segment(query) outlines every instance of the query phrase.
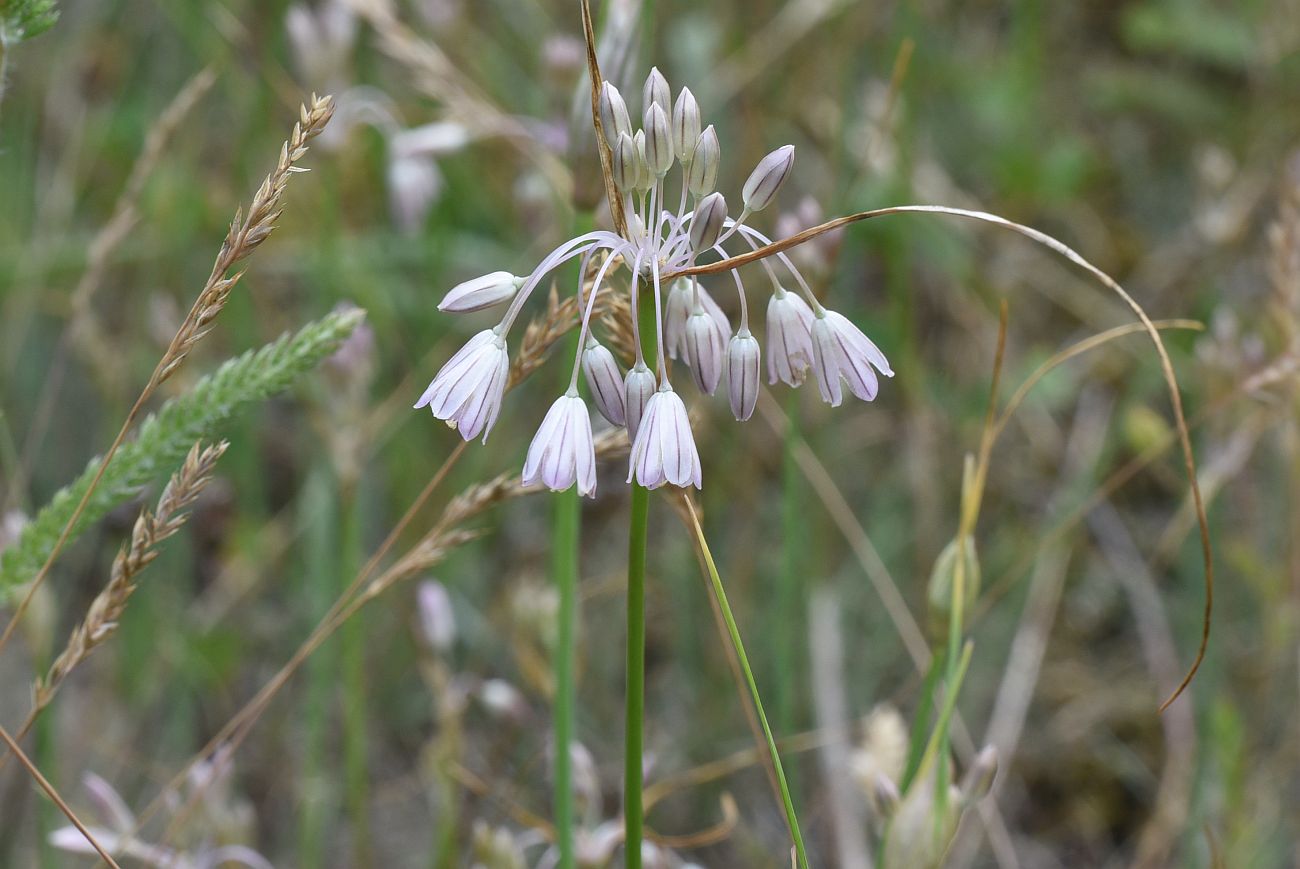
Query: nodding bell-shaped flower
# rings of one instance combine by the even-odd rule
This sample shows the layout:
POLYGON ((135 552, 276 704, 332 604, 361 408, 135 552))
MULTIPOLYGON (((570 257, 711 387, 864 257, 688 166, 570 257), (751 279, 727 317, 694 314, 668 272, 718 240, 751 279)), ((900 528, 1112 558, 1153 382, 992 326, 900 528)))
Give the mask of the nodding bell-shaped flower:
POLYGON ((643 86, 643 111, 647 112, 652 104, 657 104, 668 114, 672 109, 671 89, 666 79, 656 66, 652 68, 643 86))
POLYGON ((484 443, 498 415, 509 374, 509 359, 505 339, 492 328, 478 333, 443 366, 414 407, 418 409, 428 406, 435 417, 443 420, 458 431, 466 441, 472 440, 482 431, 484 443))
POLYGON ((460 313, 477 311, 492 307, 513 298, 524 282, 508 272, 497 271, 459 284, 449 291, 438 306, 438 311, 460 313))
POLYGON ((698 254, 709 250, 716 244, 723 229, 727 214, 727 207, 725 199, 721 193, 715 191, 704 198, 695 210, 691 223, 690 238, 692 249, 698 254))
POLYGON ((601 123, 606 139, 612 143, 621 135, 632 136, 633 130, 625 101, 617 88, 607 80, 602 84, 599 100, 599 114, 601 123))
POLYGON ((812 327, 814 363, 820 391, 824 401, 838 407, 842 400, 841 377, 847 384, 851 393, 861 400, 870 401, 877 395, 878 381, 874 368, 884 375, 892 377, 893 373, 886 358, 869 338, 849 320, 836 312, 822 309, 817 312, 812 327))
POLYGON ((612 153, 611 168, 613 179, 621 191, 629 193, 637 189, 639 178, 639 159, 635 143, 631 135, 624 133, 619 133, 611 148, 612 153))
POLYGON ((624 380, 611 351, 589 336, 583 352, 582 367, 595 404, 602 415, 613 425, 620 426, 625 424, 625 405, 624 380))
POLYGON ((779 288, 769 301, 767 310, 766 331, 769 351, 767 365, 770 384, 776 384, 778 380, 792 387, 800 386, 813 362, 812 330, 814 315, 807 303, 797 295, 779 288))
POLYGON ((638 435, 641 422, 649 402, 656 390, 656 379, 654 374, 643 362, 639 361, 628 372, 624 381, 624 391, 625 423, 629 439, 634 441, 638 435))
POLYGON ((694 289, 689 278, 678 278, 672 283, 665 306, 664 338, 666 351, 671 360, 687 356, 686 339, 686 326, 695 306, 695 292, 704 309, 713 319, 724 336, 730 334, 730 323, 726 315, 702 285, 694 289))
POLYGON ((646 161, 651 173, 658 178, 662 178, 671 167, 674 159, 674 152, 670 124, 664 108, 656 103, 647 108, 644 118, 645 144, 646 161))
POLYGON ((744 185, 742 192, 742 198, 745 209, 751 212, 761 211, 771 202, 792 168, 794 157, 794 145, 785 145, 762 158, 744 185))
POLYGON ((747 328, 742 326, 741 330, 730 339, 727 352, 727 375, 730 405, 736 421, 745 421, 749 419, 756 405, 760 381, 760 345, 747 328))
POLYGON ((674 149, 677 157, 684 165, 689 164, 692 160, 701 131, 701 114, 697 101, 689 88, 683 87, 674 105, 672 115, 672 133, 674 149))
POLYGON ((680 487, 691 485, 702 488, 702 470, 685 405, 666 381, 650 399, 632 448, 627 482, 636 482, 649 489, 658 488, 666 483, 680 487))
POLYGON ((715 190, 720 159, 720 147, 717 135, 713 125, 709 125, 699 136, 687 174, 687 186, 690 193, 698 199, 715 190))
POLYGON ((723 372, 728 330, 721 329, 718 323, 704 308, 702 304, 697 306, 687 321, 685 335, 686 357, 695 383, 702 392, 712 395, 716 390, 723 372))
POLYGON ((581 496, 594 496, 596 485, 595 455, 589 414, 585 403, 573 390, 553 403, 529 448, 522 475, 522 483, 527 486, 541 483, 554 491, 565 491, 576 483, 581 496))

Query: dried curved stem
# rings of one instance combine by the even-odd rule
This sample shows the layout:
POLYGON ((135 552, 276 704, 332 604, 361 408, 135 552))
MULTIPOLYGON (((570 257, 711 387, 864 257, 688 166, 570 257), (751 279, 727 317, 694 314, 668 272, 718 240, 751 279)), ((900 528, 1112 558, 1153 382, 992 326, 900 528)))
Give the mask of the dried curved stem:
POLYGON ((1123 300, 1138 318, 1154 345, 1169 393, 1200 535, 1204 574, 1205 599, 1201 640, 1193 662, 1178 686, 1159 708, 1161 713, 1185 691, 1204 660, 1209 640, 1212 619, 1214 588, 1213 556, 1206 512, 1197 476, 1197 468, 1176 375, 1160 334, 1145 310, 1117 281, 1063 242, 1045 233, 987 212, 935 205, 901 205, 861 212, 837 218, 749 252, 708 264, 681 269, 662 276, 665 281, 678 277, 722 273, 785 251, 826 233, 856 222, 895 214, 918 213, 949 215, 999 226, 1017 233, 1055 252, 1086 271, 1123 300))

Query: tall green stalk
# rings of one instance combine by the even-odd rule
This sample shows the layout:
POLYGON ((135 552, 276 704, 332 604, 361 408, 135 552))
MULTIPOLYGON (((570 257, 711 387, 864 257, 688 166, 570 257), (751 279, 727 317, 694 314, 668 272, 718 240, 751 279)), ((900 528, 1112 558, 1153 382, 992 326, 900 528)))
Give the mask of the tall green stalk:
MULTIPOLYGON (((326 820, 332 798, 332 777, 326 770, 327 742, 331 701, 337 678, 337 649, 334 643, 327 643, 306 661, 307 682, 303 713, 302 762, 298 818, 299 824, 298 864, 305 867, 323 866, 327 843, 326 820)), ((315 624, 328 610, 339 585, 333 542, 337 526, 333 473, 323 468, 316 468, 304 489, 302 524, 307 528, 301 600, 309 624, 315 624)))
MULTIPOLYGON (((558 631, 553 666, 556 688, 554 701, 555 763, 554 809, 560 869, 574 869, 574 814, 570 747, 574 739, 576 698, 576 627, 579 574, 581 501, 576 486, 554 496, 555 509, 552 530, 552 571, 559 595, 558 631)), ((595 225, 592 211, 579 208, 575 213, 572 228, 574 237, 587 232, 595 225)), ((580 352, 578 328, 565 344, 572 356, 580 352)), ((580 266, 573 272, 579 287, 585 278, 580 266)))
POLYGON ((626 855, 625 862, 627 869, 640 869, 643 822, 642 787, 645 645, 645 578, 649 491, 637 483, 632 485, 630 517, 627 600, 627 666, 626 693, 624 806, 626 855))
POLYGON ((575 633, 580 533, 580 497, 575 487, 556 495, 553 534, 552 567, 559 591, 558 633, 554 667, 556 683, 554 716, 555 742, 555 817, 557 844, 560 854, 559 869, 574 869, 574 814, 570 747, 574 737, 576 662, 576 642, 575 633))
MULTIPOLYGON (((353 852, 358 865, 373 865, 369 819, 369 777, 367 745, 367 709, 365 655, 367 645, 365 611, 359 611, 340 627, 340 639, 342 663, 344 773, 346 800, 353 827, 353 852)), ((340 498, 339 562, 342 576, 351 577, 360 566, 361 540, 361 523, 355 486, 345 483, 340 498)))

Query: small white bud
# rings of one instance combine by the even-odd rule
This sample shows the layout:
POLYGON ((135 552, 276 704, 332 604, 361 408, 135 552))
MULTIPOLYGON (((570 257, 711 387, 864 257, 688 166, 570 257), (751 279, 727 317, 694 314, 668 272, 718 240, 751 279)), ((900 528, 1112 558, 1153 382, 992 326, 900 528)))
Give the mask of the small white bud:
POLYGON ((638 165, 638 157, 635 142, 628 133, 619 133, 612 149, 612 162, 611 169, 614 181, 621 191, 627 193, 636 189, 639 178, 638 165))
POLYGON ((595 404, 602 415, 613 425, 620 426, 625 424, 625 399, 623 378, 611 351, 593 338, 589 338, 583 353, 582 364, 584 373, 595 404))
POLYGON ((726 333, 721 330, 716 320, 705 311, 702 305, 698 305, 686 323, 686 357, 695 383, 702 392, 712 395, 720 382, 725 360, 726 333))
POLYGON ((691 194, 698 199, 715 190, 720 158, 720 147, 714 126, 710 125, 701 133, 697 142, 687 175, 687 185, 691 194))
POLYGON ((698 104, 690 89, 684 87, 680 92, 672 111, 672 132, 674 149, 679 160, 685 165, 691 162, 701 131, 701 117, 698 104))
POLYGON ((723 229, 727 214, 727 206, 723 194, 715 191, 704 198, 695 210, 690 227, 690 239, 693 250, 698 254, 705 252, 715 245, 723 229))
POLYGON ((655 374, 642 362, 638 362, 627 374, 624 384, 625 408, 625 421, 629 439, 635 441, 641 420, 650 399, 656 390, 655 374))
POLYGON ((729 342, 727 356, 727 372, 730 406, 737 421, 747 421, 752 414, 756 404, 759 387, 761 350, 758 340, 744 327, 729 342))
POLYGON ((662 178, 672 166, 674 155, 670 124, 664 109, 659 104, 653 104, 646 110, 644 119, 646 163, 649 169, 657 178, 662 178))
POLYGON ((658 104, 666 113, 672 110, 671 90, 667 81, 656 67, 652 67, 643 87, 643 110, 648 111, 652 104, 658 104))
POLYGON ((766 155, 758 164, 744 185, 742 195, 745 208, 752 212, 760 211, 770 203, 792 168, 794 156, 794 145, 785 145, 766 155))
POLYGON ((653 187, 655 178, 648 165, 646 154, 646 136, 644 130, 637 130, 633 139, 637 155, 637 188, 647 192, 653 187))
POLYGON ((602 85, 599 100, 599 113, 602 127, 607 140, 613 143, 622 133, 631 136, 633 131, 627 107, 621 94, 617 88, 606 80, 602 85))
POLYGON ((481 310, 494 306, 513 298, 523 283, 520 279, 509 273, 502 271, 497 271, 459 284, 449 291, 437 308, 443 312, 463 313, 481 310))

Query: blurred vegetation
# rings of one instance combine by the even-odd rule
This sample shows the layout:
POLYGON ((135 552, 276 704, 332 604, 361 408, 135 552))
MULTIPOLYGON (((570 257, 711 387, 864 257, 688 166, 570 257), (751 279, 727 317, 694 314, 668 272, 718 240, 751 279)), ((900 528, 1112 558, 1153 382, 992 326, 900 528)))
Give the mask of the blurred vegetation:
MULTIPOLYGON (((722 190, 735 191, 762 153, 790 141, 799 155, 779 202, 787 227, 902 201, 977 207, 1053 233, 1120 280, 1155 318, 1194 317, 1205 331, 1166 331, 1201 464, 1221 578, 1210 654, 1190 692, 1161 717, 1155 711, 1195 651, 1204 596, 1195 527, 1156 358, 1140 334, 1119 338, 1054 370, 1036 387, 996 445, 974 543, 981 588, 967 627, 975 646, 956 711, 975 746, 993 741, 1002 755, 994 796, 967 816, 948 860, 954 865, 1107 865, 1273 867, 1299 863, 1300 407, 1300 8, 1294 0, 1107 0, 1095 3, 799 0, 650 1, 621 85, 633 95, 651 62, 694 91, 723 144, 722 190)), ((138 814, 292 654, 460 441, 412 403, 445 359, 492 315, 441 316, 435 304, 454 283, 498 268, 525 273, 576 224, 571 191, 591 190, 593 161, 577 93, 583 58, 577 4, 555 0, 364 0, 360 18, 275 0, 67 0, 54 28, 6 49, 0 136, 0 544, 104 451, 202 284, 238 204, 249 200, 310 91, 335 93, 341 108, 213 332, 158 398, 177 400, 222 363, 351 302, 367 311, 368 331, 294 389, 207 433, 232 443, 189 523, 143 577, 115 638, 70 680, 28 743, 44 772, 83 816, 97 817, 82 776, 102 775, 138 814), (185 82, 208 66, 217 82, 173 132, 141 189, 135 222, 100 265, 92 252, 159 117, 185 82), (74 289, 91 268, 102 272, 91 310, 72 311, 74 289), (440 76, 401 40, 404 34, 447 59, 440 76), (52 369, 67 370, 43 420, 52 369)), ((881 703, 913 716, 928 692, 876 584, 887 575, 922 626, 934 622, 927 584, 958 530, 964 456, 980 446, 1002 301, 1010 307, 1001 401, 1053 353, 1132 317, 1071 268, 1019 239, 942 218, 905 216, 866 223, 798 253, 819 291, 874 337, 899 372, 874 402, 827 409, 808 385, 737 425, 723 402, 691 398, 704 467, 703 520, 778 738, 794 737, 785 760, 814 865, 842 865, 845 817, 867 827, 881 703), (850 719, 838 769, 813 749, 836 707, 850 719)), ((462 866, 522 847, 534 866, 544 850, 528 818, 551 816, 548 759, 556 596, 548 580, 549 495, 503 504, 427 578, 395 587, 353 618, 266 710, 196 814, 150 818, 142 837, 204 855, 227 843, 253 847, 276 865, 462 866), (454 639, 431 635, 430 612, 454 622, 454 639)), ((754 747, 685 523, 658 497, 651 503, 647 700, 647 787, 754 747)), ((598 499, 583 503, 575 783, 584 835, 618 816, 622 736, 622 617, 628 499, 622 460, 602 466, 598 499)), ((0 723, 13 729, 26 713, 27 690, 104 582, 112 557, 145 499, 113 508, 61 558, 0 665, 0 723)), ((724 794, 739 810, 721 839, 674 850, 703 866, 788 866, 786 827, 758 763, 717 778, 688 779, 647 814, 651 830, 684 837, 725 819, 724 794)), ((508 399, 487 447, 474 443, 399 539, 399 552, 419 539, 456 491, 517 468, 568 364, 561 356, 508 399)), ((79 865, 45 841, 62 822, 12 762, 0 771, 0 865, 79 865)))

